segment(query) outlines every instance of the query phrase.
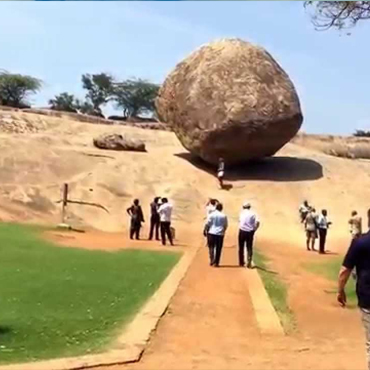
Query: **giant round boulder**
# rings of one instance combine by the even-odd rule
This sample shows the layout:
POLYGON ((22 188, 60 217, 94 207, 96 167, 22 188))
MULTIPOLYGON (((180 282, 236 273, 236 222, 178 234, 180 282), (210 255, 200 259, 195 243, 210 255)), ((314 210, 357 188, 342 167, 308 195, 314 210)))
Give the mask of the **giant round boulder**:
POLYGON ((296 135, 303 121, 299 99, 292 82, 284 71, 268 52, 261 47, 238 39, 223 39, 201 47, 176 66, 167 78, 160 90, 156 102, 156 107, 159 118, 164 122, 170 125, 184 147, 207 162, 216 164, 221 156, 227 164, 236 164, 273 155, 291 139, 296 135))

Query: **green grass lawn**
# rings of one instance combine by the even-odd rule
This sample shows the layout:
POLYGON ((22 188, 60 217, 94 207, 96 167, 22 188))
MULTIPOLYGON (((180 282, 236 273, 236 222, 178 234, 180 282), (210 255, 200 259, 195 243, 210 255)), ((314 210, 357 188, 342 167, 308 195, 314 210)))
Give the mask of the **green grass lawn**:
POLYGON ((0 224, 0 363, 22 362, 55 357, 68 356, 101 351, 109 344, 122 326, 130 321, 141 306, 155 291, 179 259, 180 254, 172 252, 158 252, 139 250, 124 250, 116 252, 93 251, 73 248, 57 247, 51 243, 40 239, 35 228, 11 224, 0 224))
MULTIPOLYGON (((323 276, 329 280, 333 282, 332 287, 329 291, 333 295, 337 293, 336 284, 335 284, 338 280, 338 275, 343 261, 343 257, 336 257, 324 258, 330 256, 324 256, 323 261, 308 263, 304 264, 304 267, 309 271, 316 274, 323 276)), ((355 289, 355 283, 354 279, 350 276, 346 289, 348 305, 349 308, 355 308, 357 305, 357 299, 355 289)))
POLYGON ((295 322, 293 314, 289 306, 287 298, 287 288, 285 283, 279 276, 276 272, 272 271, 269 265, 269 260, 259 251, 254 251, 254 262, 259 269, 258 271, 264 284, 265 288, 276 311, 279 317, 285 332, 288 333, 295 329, 295 322))

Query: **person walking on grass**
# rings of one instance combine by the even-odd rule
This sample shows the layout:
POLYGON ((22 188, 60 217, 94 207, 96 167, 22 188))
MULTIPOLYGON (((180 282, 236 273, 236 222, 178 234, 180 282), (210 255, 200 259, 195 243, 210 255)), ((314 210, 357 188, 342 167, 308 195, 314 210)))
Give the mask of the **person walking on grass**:
POLYGON ((328 218, 328 214, 326 209, 323 209, 321 215, 318 216, 317 227, 318 225, 319 237, 319 253, 321 254, 325 254, 325 249, 327 234, 327 232, 332 222, 330 222, 328 218))
POLYGON ((248 201, 243 204, 243 209, 240 214, 239 221, 239 233, 238 237, 239 249, 239 266, 245 266, 245 260, 244 258, 245 246, 247 250, 247 267, 252 268, 253 247, 254 237, 255 233, 260 226, 260 222, 258 217, 255 212, 251 211, 251 205, 248 201))
POLYGON ((366 335, 366 344, 368 369, 370 370, 370 231, 365 234, 353 239, 345 257, 338 278, 338 290, 337 299, 341 306, 345 308, 347 299, 346 298, 345 287, 352 272, 356 268, 357 275, 356 288, 356 292, 358 303, 362 316, 362 321, 366 335))
POLYGON ((140 207, 139 200, 135 199, 132 206, 127 209, 127 212, 131 218, 130 231, 130 239, 136 238, 136 240, 140 240, 140 230, 143 222, 145 222, 141 206, 140 207))
POLYGON ((225 234, 228 227, 228 221, 227 216, 223 212, 223 206, 221 203, 217 203, 215 211, 211 213, 207 220, 204 230, 204 236, 207 237, 209 252, 210 266, 219 267, 221 257, 225 234))
POLYGON ((352 211, 351 216, 351 217, 348 222, 350 226, 350 232, 353 240, 361 236, 362 232, 362 218, 358 215, 357 211, 352 211))
POLYGON ((172 212, 173 208, 171 204, 169 203, 167 198, 162 198, 162 203, 158 210, 158 211, 160 218, 160 227, 161 233, 162 245, 166 245, 166 239, 167 237, 169 241, 172 246, 174 245, 171 230, 171 226, 172 212))
POLYGON ((306 235, 306 247, 308 251, 313 250, 311 251, 315 251, 315 241, 317 237, 317 220, 316 211, 313 207, 307 214, 307 215, 304 222, 306 235))
POLYGON ((223 182, 225 171, 225 163, 223 158, 219 158, 218 168, 217 173, 217 177, 219 181, 220 188, 223 189, 223 182))
POLYGON ((160 197, 155 197, 153 201, 150 205, 151 215, 150 223, 150 227, 149 240, 152 240, 154 232, 155 230, 155 236, 156 240, 160 241, 159 235, 160 221, 160 217, 158 211, 159 207, 159 203, 160 197))

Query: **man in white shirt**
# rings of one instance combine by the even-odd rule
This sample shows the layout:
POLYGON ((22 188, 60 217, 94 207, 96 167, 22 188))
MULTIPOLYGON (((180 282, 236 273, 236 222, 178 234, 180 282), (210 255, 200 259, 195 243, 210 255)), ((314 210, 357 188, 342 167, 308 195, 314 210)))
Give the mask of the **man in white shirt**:
POLYGON ((328 227, 332 224, 329 220, 327 214, 327 210, 323 209, 321 214, 318 216, 317 227, 318 225, 319 237, 319 253, 321 254, 325 254, 325 247, 327 235, 328 227))
POLYGON ((251 205, 248 201, 243 204, 243 209, 240 214, 239 223, 239 266, 245 266, 244 253, 245 245, 247 249, 247 267, 251 269, 252 265, 253 249, 254 235, 260 225, 260 222, 255 212, 251 211, 251 205))
POLYGON ((226 215, 222 212, 223 208, 222 204, 218 203, 216 206, 216 210, 210 214, 205 225, 204 234, 208 239, 209 254, 210 260, 210 265, 217 267, 219 266, 223 245, 224 240, 224 236, 228 226, 228 220, 226 215))
POLYGON ((174 245, 173 242, 171 230, 171 224, 172 210, 173 208, 171 204, 169 203, 167 198, 162 198, 162 203, 158 210, 158 211, 160 218, 160 227, 161 231, 162 245, 166 245, 166 235, 172 247, 174 245))

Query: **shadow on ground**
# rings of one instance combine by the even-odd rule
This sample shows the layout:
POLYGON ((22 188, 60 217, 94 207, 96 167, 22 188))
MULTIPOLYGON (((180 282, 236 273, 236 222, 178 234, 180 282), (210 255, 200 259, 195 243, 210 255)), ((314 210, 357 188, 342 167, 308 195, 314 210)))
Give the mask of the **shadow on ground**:
MULTIPOLYGON (((291 157, 276 157, 267 158, 245 164, 246 165, 233 166, 226 169, 225 181, 251 180, 274 181, 294 182, 297 181, 308 181, 317 180, 323 177, 323 169, 320 163, 310 159, 291 157)), ((180 153, 174 155, 189 162, 197 168, 210 174, 215 175, 215 168, 206 163, 198 157, 194 157, 189 153, 180 153)), ((230 190, 231 187, 225 190, 230 190)))

